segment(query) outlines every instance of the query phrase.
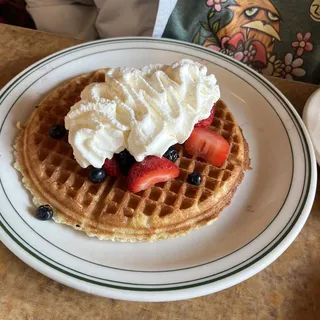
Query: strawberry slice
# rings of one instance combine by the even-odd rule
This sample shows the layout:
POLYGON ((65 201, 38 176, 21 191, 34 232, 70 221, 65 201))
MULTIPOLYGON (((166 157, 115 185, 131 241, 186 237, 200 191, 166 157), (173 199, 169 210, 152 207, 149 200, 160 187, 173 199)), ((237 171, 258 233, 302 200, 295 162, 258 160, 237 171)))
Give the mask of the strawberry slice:
POLYGON ((161 158, 154 156, 148 156, 141 162, 136 162, 131 168, 129 172, 127 182, 129 191, 136 192, 147 189, 155 184, 160 182, 164 182, 179 176, 180 171, 178 167, 174 163, 163 157, 161 158))
POLYGON ((215 104, 214 104, 210 112, 210 114, 208 118, 201 120, 194 126, 196 127, 200 127, 207 128, 211 125, 214 118, 215 108, 215 104))
POLYGON ((108 176, 120 177, 121 174, 120 171, 119 165, 116 160, 114 156, 112 159, 106 159, 103 166, 104 166, 105 169, 108 176))
POLYGON ((228 156, 230 147, 228 142, 221 136, 215 132, 211 130, 204 128, 194 128, 192 133, 185 143, 185 147, 188 153, 191 155, 205 159, 208 162, 212 165, 217 166, 221 166, 228 156))

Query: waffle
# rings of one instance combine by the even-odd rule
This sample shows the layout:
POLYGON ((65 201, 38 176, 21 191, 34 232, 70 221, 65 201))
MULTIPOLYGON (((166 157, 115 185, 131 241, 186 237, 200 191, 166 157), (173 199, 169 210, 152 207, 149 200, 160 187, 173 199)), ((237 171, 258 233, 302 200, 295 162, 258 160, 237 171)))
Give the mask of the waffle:
POLYGON ((219 100, 216 104, 215 118, 210 128, 223 136, 230 143, 230 154, 224 164, 218 168, 189 155, 181 144, 176 146, 180 157, 176 163, 181 172, 178 178, 162 183, 135 194, 128 191, 125 178, 108 177, 102 184, 92 184, 87 177, 87 170, 80 167, 74 159, 72 148, 68 143, 67 136, 59 140, 52 139, 48 133, 50 127, 55 123, 63 124, 65 116, 83 89, 91 82, 103 82, 106 68, 75 78, 53 90, 35 109, 25 126, 21 127, 15 144, 16 168, 23 174, 23 183, 33 196, 34 205, 50 204, 54 212, 54 222, 70 225, 75 229, 85 231, 87 235, 105 239, 134 242, 139 241, 152 241, 178 236, 215 221, 223 209, 229 204, 249 165, 248 146, 233 116, 223 101, 219 100), (194 171, 201 172, 202 181, 200 186, 195 186, 186 182, 188 174, 194 171))

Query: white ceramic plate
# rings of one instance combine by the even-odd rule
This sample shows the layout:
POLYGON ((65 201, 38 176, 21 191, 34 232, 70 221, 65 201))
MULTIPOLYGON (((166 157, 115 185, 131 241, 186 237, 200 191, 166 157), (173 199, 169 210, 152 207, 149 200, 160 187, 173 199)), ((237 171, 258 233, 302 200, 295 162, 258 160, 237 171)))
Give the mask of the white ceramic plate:
POLYGON ((320 109, 320 88, 317 90, 310 96, 305 105, 303 113, 303 120, 309 132, 311 139, 313 143, 317 161, 320 166, 320 109))
POLYGON ((311 142, 302 121, 285 97, 262 77, 245 66, 227 57, 187 43, 174 41, 144 38, 121 38, 88 43, 70 48, 48 57, 30 67, 16 77, 0 93, 0 139, 1 143, 0 152, 0 223, 1 239, 8 248, 29 265, 49 277, 69 286, 91 293, 118 299, 149 301, 164 301, 190 298, 215 292, 236 284, 250 277, 264 268, 278 257, 293 241, 305 223, 314 199, 316 184, 316 167, 311 142), (237 119, 249 144, 253 170, 248 171, 231 204, 213 225, 199 229, 184 237, 152 243, 123 244, 97 240, 69 227, 51 222, 41 222, 33 217, 34 208, 28 193, 22 186, 20 174, 13 168, 13 142, 17 133, 16 122, 26 120, 34 106, 53 88, 63 81, 80 74, 103 67, 133 66, 140 67, 150 63, 171 63, 182 58, 190 58, 202 62, 216 75, 223 98, 237 119))

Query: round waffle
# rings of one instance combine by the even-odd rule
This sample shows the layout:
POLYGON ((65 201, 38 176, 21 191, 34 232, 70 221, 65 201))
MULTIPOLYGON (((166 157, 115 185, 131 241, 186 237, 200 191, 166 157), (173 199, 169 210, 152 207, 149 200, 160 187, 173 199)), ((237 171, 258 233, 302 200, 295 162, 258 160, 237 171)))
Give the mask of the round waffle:
POLYGON ((180 157, 176 163, 181 172, 178 178, 159 184, 135 194, 128 191, 125 178, 108 177, 102 184, 92 184, 87 177, 87 170, 80 167, 74 159, 72 149, 66 136, 59 140, 52 139, 48 133, 52 124, 63 124, 65 116, 83 89, 90 83, 104 81, 105 68, 73 79, 52 91, 34 111, 25 126, 21 129, 16 141, 15 148, 16 161, 15 166, 22 173, 24 186, 32 193, 35 205, 48 204, 53 208, 55 222, 67 224, 78 230, 84 231, 90 236, 95 236, 101 239, 107 239, 133 242, 138 241, 153 241, 181 235, 212 222, 217 219, 221 211, 229 204, 249 165, 248 146, 232 114, 221 100, 216 103, 215 118, 210 128, 223 136, 230 143, 230 154, 224 164, 218 168, 189 155, 181 144, 176 146, 180 157), (195 186, 186 182, 188 174, 194 171, 201 172, 202 181, 200 186, 195 186))

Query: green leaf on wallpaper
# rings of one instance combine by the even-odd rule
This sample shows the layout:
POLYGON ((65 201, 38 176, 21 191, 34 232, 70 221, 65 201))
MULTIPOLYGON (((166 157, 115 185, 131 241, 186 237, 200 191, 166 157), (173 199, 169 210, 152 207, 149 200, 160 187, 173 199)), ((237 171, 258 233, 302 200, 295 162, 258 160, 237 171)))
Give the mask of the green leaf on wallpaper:
POLYGON ((212 24, 212 29, 215 34, 219 29, 219 20, 217 21, 212 24))
POLYGON ((213 43, 218 43, 217 39, 215 37, 209 36, 211 37, 206 38, 207 40, 213 43))
POLYGON ((210 28, 208 24, 204 22, 200 22, 201 26, 207 31, 211 31, 210 28))
POLYGON ((193 39, 193 43, 198 44, 200 43, 200 29, 196 34, 194 38, 193 39))
POLYGON ((215 15, 215 11, 211 11, 208 16, 209 19, 213 17, 215 15))

